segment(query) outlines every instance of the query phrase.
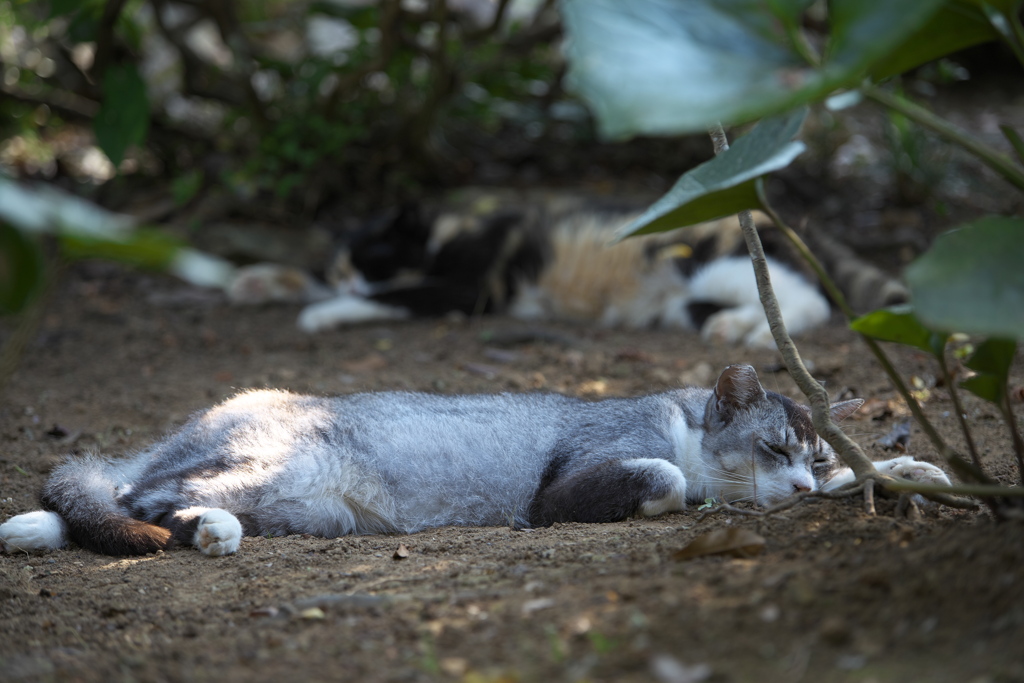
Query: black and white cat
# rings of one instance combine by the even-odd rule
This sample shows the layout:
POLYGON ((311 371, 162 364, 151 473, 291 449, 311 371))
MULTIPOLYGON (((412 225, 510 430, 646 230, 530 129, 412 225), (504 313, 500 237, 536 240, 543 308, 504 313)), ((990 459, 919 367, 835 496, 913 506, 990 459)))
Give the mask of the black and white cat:
MULTIPOLYGON (((807 409, 781 395, 764 390, 750 365, 726 367, 713 389, 686 388, 648 396, 589 402, 552 393, 450 396, 400 392, 373 393, 327 398, 264 390, 246 392, 194 416, 181 429, 146 450, 124 459, 70 458, 53 472, 41 495, 44 510, 17 515, 0 526, 0 542, 6 551, 59 549, 71 541, 97 552, 116 555, 145 554, 179 543, 196 546, 208 556, 235 553, 244 535, 410 533, 441 525, 541 526, 563 521, 606 522, 677 511, 706 498, 772 504, 800 491, 834 488, 853 479, 850 471, 840 466, 832 449, 814 433, 807 409)), ((880 471, 918 480, 949 483, 940 468, 904 457, 875 464, 880 471)), ((859 398, 832 406, 833 417, 841 420, 861 406, 859 398)))

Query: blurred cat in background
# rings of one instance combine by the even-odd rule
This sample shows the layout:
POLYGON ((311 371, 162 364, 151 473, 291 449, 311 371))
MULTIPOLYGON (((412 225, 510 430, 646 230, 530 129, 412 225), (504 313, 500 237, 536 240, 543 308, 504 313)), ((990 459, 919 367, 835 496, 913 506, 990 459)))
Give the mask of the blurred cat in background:
MULTIPOLYGON (((708 341, 742 344, 751 348, 773 348, 774 343, 756 288, 753 272, 735 216, 667 233, 638 237, 610 245, 618 229, 643 211, 645 204, 552 193, 477 191, 436 212, 408 204, 349 233, 326 273, 329 289, 298 270, 264 264, 243 268, 228 292, 235 302, 287 300, 309 303, 299 316, 298 326, 309 333, 367 321, 439 316, 454 311, 469 315, 504 313, 523 320, 565 320, 636 329, 654 326, 697 330, 708 341)), ((754 214, 766 246, 773 286, 789 332, 797 336, 823 324, 830 316, 829 303, 762 214, 754 214)), ((864 309, 906 300, 902 286, 836 245, 829 251, 838 267, 841 287, 866 301, 864 309)))

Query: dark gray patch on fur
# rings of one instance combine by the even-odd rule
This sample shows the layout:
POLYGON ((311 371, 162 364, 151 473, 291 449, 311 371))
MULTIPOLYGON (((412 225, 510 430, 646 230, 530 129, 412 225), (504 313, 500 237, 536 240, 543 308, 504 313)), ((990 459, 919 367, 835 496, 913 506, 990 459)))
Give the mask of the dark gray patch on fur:
POLYGON ((813 444, 818 438, 807 409, 785 396, 772 392, 768 392, 769 396, 782 404, 784 408, 788 424, 792 427, 798 440, 804 443, 813 444))
POLYGON ((580 522, 595 523, 619 521, 635 514, 644 502, 665 497, 669 492, 663 483, 654 481, 646 471, 637 471, 624 466, 621 461, 609 461, 556 480, 538 492, 530 507, 529 520, 532 526, 548 526, 556 522, 580 522))

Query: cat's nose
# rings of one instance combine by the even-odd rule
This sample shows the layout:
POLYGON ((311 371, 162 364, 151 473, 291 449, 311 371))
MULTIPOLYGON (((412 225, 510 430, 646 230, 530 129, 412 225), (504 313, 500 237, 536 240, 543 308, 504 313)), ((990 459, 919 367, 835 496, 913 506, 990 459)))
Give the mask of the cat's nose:
POLYGON ((810 487, 802 484, 794 484, 794 491, 798 493, 801 492, 808 492, 812 489, 810 487))

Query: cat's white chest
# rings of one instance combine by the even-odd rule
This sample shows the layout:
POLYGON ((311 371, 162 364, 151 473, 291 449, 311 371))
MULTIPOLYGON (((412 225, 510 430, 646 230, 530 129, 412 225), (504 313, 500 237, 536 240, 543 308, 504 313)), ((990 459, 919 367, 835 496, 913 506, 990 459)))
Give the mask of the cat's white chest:
POLYGON ((700 464, 703 444, 704 432, 700 427, 691 427, 683 414, 679 413, 671 418, 668 433, 673 446, 676 463, 689 477, 690 470, 700 464))

